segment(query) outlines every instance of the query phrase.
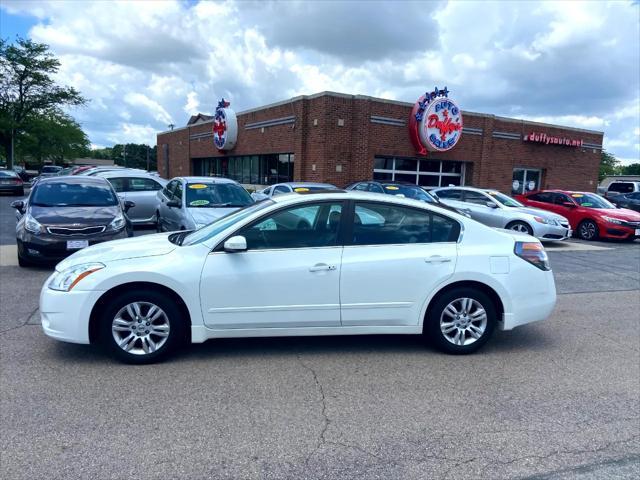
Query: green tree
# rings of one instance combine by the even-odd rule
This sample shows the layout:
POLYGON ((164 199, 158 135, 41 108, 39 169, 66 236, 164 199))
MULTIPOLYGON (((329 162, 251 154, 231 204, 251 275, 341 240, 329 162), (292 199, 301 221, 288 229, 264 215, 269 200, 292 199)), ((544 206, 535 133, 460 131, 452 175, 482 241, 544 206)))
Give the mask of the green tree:
POLYGON ((119 144, 114 145, 111 151, 111 157, 116 164, 132 168, 136 168, 147 169, 147 156, 148 154, 149 165, 148 170, 157 170, 157 165, 156 146, 150 147, 145 144, 137 144, 129 143, 125 145, 119 144))
POLYGON ((622 175, 640 175, 640 163, 634 163, 625 166, 621 166, 619 169, 619 173, 622 175))
POLYGON ((14 45, 0 38, 0 144, 5 151, 8 168, 13 167, 15 139, 26 131, 30 121, 40 115, 62 114, 60 108, 64 106, 81 105, 87 102, 74 87, 58 85, 51 77, 59 70, 60 62, 49 50, 49 45, 34 42, 28 39, 18 38, 14 45))
POLYGON ((607 152, 603 148, 601 155, 601 159, 599 173, 599 182, 605 177, 609 175, 615 175, 617 172, 619 161, 611 154, 607 152))
POLYGON ((70 116, 53 111, 30 118, 25 124, 25 130, 16 143, 16 149, 21 156, 28 157, 40 164, 47 160, 51 160, 55 164, 62 164, 65 159, 72 159, 87 155, 90 148, 90 141, 78 123, 70 116))

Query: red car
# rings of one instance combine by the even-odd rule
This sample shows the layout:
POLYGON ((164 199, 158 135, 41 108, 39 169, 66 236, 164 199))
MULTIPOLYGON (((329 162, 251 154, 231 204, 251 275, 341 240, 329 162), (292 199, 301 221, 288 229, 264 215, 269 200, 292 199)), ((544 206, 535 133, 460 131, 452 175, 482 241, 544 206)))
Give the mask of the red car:
POLYGON ((550 211, 562 215, 569 220, 571 227, 578 237, 587 240, 594 240, 600 238, 631 240, 640 237, 640 213, 626 209, 618 209, 607 200, 594 193, 556 190, 545 190, 518 195, 515 197, 525 205, 550 211))

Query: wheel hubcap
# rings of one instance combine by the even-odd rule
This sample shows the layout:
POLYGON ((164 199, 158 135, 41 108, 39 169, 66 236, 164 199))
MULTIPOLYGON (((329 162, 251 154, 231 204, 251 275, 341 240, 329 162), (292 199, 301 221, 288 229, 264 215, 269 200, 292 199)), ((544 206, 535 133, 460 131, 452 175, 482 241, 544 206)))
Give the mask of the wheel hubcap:
POLYGON ((458 346, 463 346, 472 344, 482 337, 486 330, 487 324, 487 315, 485 309, 477 300, 470 298, 458 298, 447 305, 441 315, 440 322, 441 331, 445 338, 451 343, 458 346))
POLYGON ((588 224, 583 224, 581 230, 581 234, 586 238, 592 238, 595 234, 595 227, 596 226, 591 223, 586 223, 588 224))
POLYGON ((168 317, 160 307, 150 302, 133 302, 120 309, 112 321, 112 335, 117 345, 126 352, 136 355, 146 355, 154 352, 163 346, 169 338, 170 328, 168 317))
POLYGON ((528 233, 528 229, 524 225, 520 224, 516 224, 511 227, 512 230, 524 233, 528 233))

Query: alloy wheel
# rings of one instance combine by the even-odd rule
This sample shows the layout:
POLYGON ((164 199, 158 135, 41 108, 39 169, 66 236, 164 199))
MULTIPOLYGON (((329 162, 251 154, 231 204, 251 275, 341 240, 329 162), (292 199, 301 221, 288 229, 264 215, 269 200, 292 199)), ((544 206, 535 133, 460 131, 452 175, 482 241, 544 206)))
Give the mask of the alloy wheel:
POLYGON ((511 230, 523 233, 530 234, 529 228, 524 224, 522 223, 514 223, 510 228, 511 230))
POLYGON ((170 327, 169 320, 165 312, 158 306, 149 302, 132 302, 120 309, 112 320, 111 330, 114 341, 124 351, 134 355, 145 355, 153 353, 159 349, 166 343, 170 333, 170 327))
POLYGON ((463 346, 470 345, 474 343, 484 335, 487 327, 487 314, 485 309, 476 299, 464 297, 456 299, 450 302, 444 309, 440 318, 440 328, 443 335, 452 345, 463 346))
POLYGON ((592 222, 583 222, 580 227, 580 236, 585 239, 589 240, 593 239, 596 235, 596 225, 592 222))

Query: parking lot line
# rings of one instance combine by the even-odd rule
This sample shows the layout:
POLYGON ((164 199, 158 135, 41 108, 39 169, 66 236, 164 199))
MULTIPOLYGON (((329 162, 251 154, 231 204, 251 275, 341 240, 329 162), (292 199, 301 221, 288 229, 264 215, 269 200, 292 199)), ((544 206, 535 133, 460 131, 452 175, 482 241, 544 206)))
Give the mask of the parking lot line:
POLYGON ((580 251, 612 250, 612 247, 604 247, 596 245, 583 243, 574 241, 566 241, 562 242, 545 242, 544 245, 545 249, 550 252, 580 251))
POLYGON ((0 245, 0 266, 18 266, 17 254, 17 250, 15 245, 0 245))

